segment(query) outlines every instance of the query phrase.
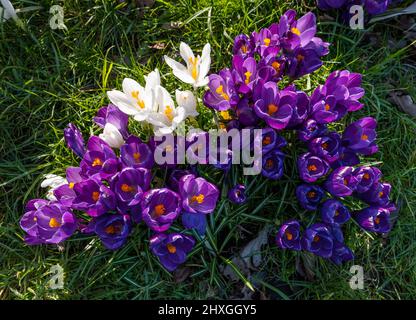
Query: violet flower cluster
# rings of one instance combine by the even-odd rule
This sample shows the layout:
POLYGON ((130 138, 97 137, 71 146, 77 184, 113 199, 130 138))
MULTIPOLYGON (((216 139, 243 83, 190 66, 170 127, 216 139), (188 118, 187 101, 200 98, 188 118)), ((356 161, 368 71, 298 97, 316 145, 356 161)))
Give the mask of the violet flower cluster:
POLYGON ((45 244, 58 244, 66 240, 77 232, 96 235, 107 249, 114 250, 124 246, 135 224, 145 224, 151 231, 150 248, 167 270, 172 271, 186 260, 187 255, 195 245, 195 240, 185 233, 167 232, 174 222, 181 218, 185 228, 195 228, 202 234, 205 230, 200 224, 206 224, 206 215, 214 212, 219 194, 216 186, 186 170, 171 169, 171 178, 165 186, 152 189, 152 170, 155 166, 152 145, 127 132, 127 116, 112 105, 99 110, 98 115, 94 119, 99 126, 103 127, 108 123, 116 126, 126 139, 118 154, 103 140, 97 136, 91 136, 85 145, 81 132, 71 123, 65 130, 65 139, 68 146, 81 160, 78 167, 69 167, 66 171, 66 179, 52 190, 53 194, 48 200, 36 199, 29 201, 26 207, 26 211, 20 222, 21 227, 26 233, 25 241, 30 245, 45 244))
POLYGON ((375 15, 379 14, 384 13, 393 2, 397 2, 399 1, 387 0, 317 0, 317 5, 320 10, 338 9, 348 13, 351 6, 356 5, 361 5, 364 9, 365 13, 369 15, 375 15))

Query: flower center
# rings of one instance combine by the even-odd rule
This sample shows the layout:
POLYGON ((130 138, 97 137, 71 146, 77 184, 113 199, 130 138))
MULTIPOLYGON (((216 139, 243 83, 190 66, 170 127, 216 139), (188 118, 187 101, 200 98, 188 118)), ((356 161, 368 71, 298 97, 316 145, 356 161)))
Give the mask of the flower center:
POLYGON ((93 201, 97 202, 99 198, 100 193, 98 191, 94 191, 92 194, 92 196, 91 196, 93 201))
POLYGON ((173 114, 173 110, 171 106, 166 106, 164 112, 165 116, 167 117, 170 122, 172 122, 173 118, 174 118, 173 114))
POLYGON ((137 100, 138 107, 139 106, 142 110, 145 106, 144 102, 143 100, 139 98, 139 91, 133 91, 131 94, 133 98, 137 100))
POLYGON ((191 65, 191 74, 193 79, 196 80, 197 80, 198 76, 198 69, 197 67, 198 59, 197 57, 191 58, 193 57, 189 57, 189 61, 191 65))
POLYGON ((51 218, 49 222, 49 226, 52 228, 57 228, 61 226, 61 223, 55 218, 51 218))
POLYGON ((317 170, 317 166, 313 164, 309 165, 307 166, 309 167, 307 167, 309 171, 313 171, 313 172, 317 170))
POLYGON ((320 239, 321 238, 317 235, 315 235, 313 239, 314 242, 318 242, 320 239))
POLYGON ((269 136, 267 136, 263 138, 263 145, 269 145, 271 142, 271 137, 269 136))
POLYGON ((120 226, 114 225, 110 225, 105 228, 105 232, 108 234, 115 234, 120 232, 121 228, 120 226))
POLYGON ((379 224, 380 222, 380 218, 376 217, 374 220, 375 225, 376 224, 379 224))
POLYGON ((92 163, 93 168, 94 167, 97 166, 101 166, 102 164, 102 162, 100 158, 95 158, 92 163))
POLYGON ((298 62, 299 62, 303 61, 305 57, 301 54, 298 54, 296 58, 298 62))
POLYGON ((266 162, 266 167, 267 169, 271 169, 273 167, 274 163, 275 162, 271 159, 268 159, 266 162))
POLYGON ((170 251, 168 252, 172 254, 176 253, 176 249, 177 250, 175 246, 169 243, 166 245, 168 251, 170 251))
POLYGON ((285 232, 287 240, 289 240, 289 241, 293 239, 293 234, 288 231, 286 231, 286 234, 285 232))
POLYGON ((224 111, 220 111, 220 113, 221 117, 225 120, 229 120, 232 119, 228 110, 224 111))
POLYGON ((263 41, 265 46, 269 46, 271 39, 269 38, 264 38, 264 40, 263 41))
POLYGON ((370 177, 371 176, 367 173, 366 172, 363 176, 364 179, 368 180, 370 177))
POLYGON ((276 70, 274 71, 279 72, 280 70, 281 64, 279 62, 275 61, 272 63, 272 67, 276 70))
POLYGON ((361 136, 361 140, 368 140, 368 135, 364 134, 361 136))
POLYGON ((268 107, 267 113, 270 115, 271 115, 278 111, 278 109, 279 109, 277 105, 273 104, 269 104, 268 107))
POLYGON ((335 216, 338 216, 340 214, 339 210, 336 210, 335 212, 335 216))
POLYGON ((325 142, 322 144, 322 148, 325 150, 329 149, 328 148, 328 144, 329 143, 325 142))
POLYGON ((345 178, 343 180, 344 185, 348 185, 348 180, 349 179, 345 178))
POLYGON ((220 95, 223 99, 228 101, 229 100, 229 96, 223 91, 223 85, 221 85, 217 87, 216 92, 216 93, 220 95))
POLYGON ((325 110, 328 111, 330 110, 330 105, 329 104, 325 104, 325 110))
POLYGON ((298 35, 298 37, 301 33, 299 29, 295 27, 292 27, 291 30, 292 33, 298 35))
POLYGON ((244 73, 245 77, 245 84, 249 84, 250 80, 250 78, 252 74, 250 71, 247 71, 244 73))
POLYGON ((314 198, 316 196, 316 192, 312 191, 309 191, 307 194, 308 198, 314 198))
POLYGON ((70 182, 68 185, 70 189, 73 189, 74 187, 74 182, 70 182))
POLYGON ((199 195, 192 196, 191 200, 191 204, 192 203, 196 202, 200 204, 203 203, 204 199, 204 195, 202 194, 197 194, 199 195))
POLYGON ((166 211, 166 209, 164 205, 163 204, 159 204, 154 207, 154 212, 157 217, 159 217, 163 215, 166 211))
POLYGON ((139 152, 135 152, 134 154, 133 152, 133 157, 136 162, 139 162, 140 160, 141 154, 139 152))
POLYGON ((134 189, 135 188, 127 184, 122 184, 121 189, 124 192, 132 192, 134 189))
POLYGON ((241 48, 241 50, 244 54, 247 53, 248 49, 246 45, 242 45, 241 48))
POLYGON ((380 198, 383 197, 384 193, 385 192, 381 191, 380 190, 379 195, 380 198))

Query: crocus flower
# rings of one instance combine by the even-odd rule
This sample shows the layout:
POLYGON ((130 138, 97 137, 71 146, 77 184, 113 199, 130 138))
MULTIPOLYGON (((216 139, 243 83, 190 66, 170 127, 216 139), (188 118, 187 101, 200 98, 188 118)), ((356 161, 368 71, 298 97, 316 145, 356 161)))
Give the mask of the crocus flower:
POLYGON ((279 44, 279 39, 277 34, 273 34, 272 31, 267 28, 263 28, 258 32, 253 32, 251 35, 250 40, 254 47, 256 52, 262 56, 268 56, 273 54, 275 55, 280 51, 279 44))
POLYGON ((304 209, 312 211, 317 209, 317 208, 324 196, 324 190, 320 187, 316 185, 304 184, 302 184, 297 186, 296 191, 296 195, 298 200, 300 204, 304 209))
POLYGON ((262 163, 262 175, 270 179, 277 180, 275 179, 280 179, 283 175, 285 154, 279 150, 275 149, 264 155, 263 154, 262 163))
POLYGON ((182 206, 185 211, 191 213, 201 213, 208 214, 214 211, 218 199, 219 193, 218 188, 201 177, 196 178, 193 174, 184 176, 180 179, 179 186, 180 194, 182 198, 182 206))
POLYGON ((117 128, 117 127, 110 123, 106 123, 105 127, 104 128, 103 133, 99 134, 99 137, 109 145, 110 147, 115 148, 119 148, 124 144, 124 140, 123 137, 117 128))
POLYGON ((327 191, 331 193, 333 196, 340 197, 350 196, 354 192, 359 181, 358 180, 353 173, 355 168, 347 166, 343 166, 336 169, 332 172, 328 178, 325 183, 325 187, 327 191))
POLYGON ((131 135, 127 140, 125 144, 121 146, 120 151, 120 159, 123 165, 123 166, 137 168, 141 167, 149 169, 153 168, 154 162, 154 158, 153 153, 151 149, 147 144, 142 142, 138 137, 131 135))
POLYGON ((294 50, 292 54, 288 57, 287 62, 287 73, 291 79, 297 79, 305 75, 313 72, 321 67, 323 63, 321 59, 321 55, 319 53, 319 48, 317 49, 315 45, 311 41, 312 45, 305 47, 299 47, 294 50))
POLYGON ((147 192, 143 195, 143 199, 141 203, 142 217, 143 221, 147 224, 150 229, 159 232, 163 232, 169 229, 174 220, 178 217, 181 211, 181 207, 180 198, 178 194, 166 188, 159 189, 153 189, 147 192))
POLYGON ((148 119, 149 123, 153 124, 155 134, 160 135, 171 134, 185 119, 186 114, 184 108, 180 106, 176 107, 172 98, 166 89, 158 85, 155 90, 156 90, 156 100, 157 104, 156 111, 151 114, 148 119))
POLYGON ((315 223, 305 230, 304 234, 301 241, 303 249, 312 253, 319 256, 326 258, 330 258, 332 255, 334 243, 330 228, 326 225, 321 223, 315 223))
POLYGON ((342 224, 349 220, 350 218, 350 213, 347 207, 345 206, 339 201, 335 199, 327 199, 322 205, 320 210, 321 214, 322 221, 332 225, 333 224, 342 224))
POLYGON ((116 201, 114 192, 106 186, 99 183, 93 179, 87 179, 77 183, 73 186, 73 190, 76 195, 72 203, 72 207, 75 209, 85 211, 89 215, 93 217, 99 216, 107 212, 115 209, 116 205, 116 201))
POLYGON ((367 231, 373 232, 384 233, 389 232, 391 227, 390 220, 390 213, 387 209, 380 207, 369 207, 356 212, 354 215, 355 220, 357 221, 361 228, 367 231))
POLYGON ((236 106, 239 100, 239 97, 235 87, 234 81, 231 73, 229 69, 223 69, 217 74, 213 74, 209 75, 209 83, 208 85, 210 90, 206 91, 203 98, 204 104, 209 107, 221 111, 228 110, 228 109, 236 106))
POLYGON ((131 221, 129 215, 113 214, 107 214, 99 217, 94 221, 93 226, 95 232, 98 236, 102 242, 105 247, 110 250, 115 250, 119 248, 125 244, 130 233, 131 229, 131 221))
POLYGON ((360 199, 373 206, 383 206, 387 205, 390 201, 390 196, 391 186, 389 183, 385 183, 377 182, 369 188, 369 190, 363 193, 357 194, 357 195, 360 199))
POLYGON ((96 115, 93 119, 96 124, 101 128, 105 129, 106 124, 110 123, 114 126, 124 139, 127 139, 129 134, 127 129, 128 123, 128 116, 124 113, 116 106, 112 104, 108 104, 110 105, 100 108, 96 115))
POLYGON ((195 57, 193 52, 189 46, 186 43, 182 42, 180 44, 180 54, 183 59, 186 63, 186 66, 185 66, 166 56, 164 56, 165 61, 172 69, 173 74, 179 79, 185 83, 192 84, 195 88, 198 87, 204 86, 208 84, 208 79, 207 75, 210 68, 211 61, 210 54, 211 48, 209 43, 205 44, 205 45, 202 51, 202 55, 195 57))
POLYGON ((145 121, 153 111, 155 96, 154 90, 160 83, 160 78, 159 71, 156 69, 147 76, 145 88, 134 80, 129 78, 124 78, 122 85, 123 91, 114 90, 107 92, 107 94, 111 102, 115 105, 124 113, 128 115, 133 116, 136 121, 145 121))
POLYGON ((165 234, 160 233, 152 236, 150 240, 150 249, 154 255, 158 257, 162 265, 169 271, 173 271, 181 264, 185 262, 187 255, 192 249, 194 247, 195 241, 192 237, 182 234, 177 233, 165 234))
MULTIPOLYGON (((338 168, 342 166, 354 166, 359 164, 360 160, 357 154, 353 151, 347 148, 341 146, 338 151, 339 156, 337 160, 336 160, 331 163, 331 167, 334 169, 338 168)), ((341 143, 342 145, 342 140, 341 143)))
POLYGON ((293 114, 293 109, 296 104, 297 100, 296 92, 287 90, 279 91, 275 82, 267 82, 262 86, 260 98, 255 102, 254 109, 258 117, 262 118, 271 127, 280 130, 287 126, 293 114))
POLYGON ((27 233, 25 237, 25 242, 30 245, 45 244, 54 244, 61 243, 72 235, 77 230, 77 219, 70 209, 62 205, 58 202, 49 202, 45 200, 38 199, 30 200, 26 207, 26 212, 20 220, 20 227, 27 233))
POLYGON ((243 98, 238 102, 236 110, 236 114, 238 118, 239 123, 240 123, 244 126, 255 126, 259 121, 260 120, 256 114, 254 110, 253 105, 249 103, 249 99, 247 98, 243 98))
POLYGON ((278 246, 283 249, 297 250, 297 251, 301 250, 301 244, 300 225, 298 221, 294 220, 289 220, 282 224, 282 226, 280 227, 275 239, 278 246))
POLYGON ((64 129, 64 136, 67 146, 77 155, 81 158, 84 156, 85 150, 84 140, 80 131, 74 124, 70 123, 69 123, 66 129, 64 129))
POLYGON ((342 137, 342 141, 344 146, 349 149, 357 153, 365 155, 369 155, 373 154, 379 150, 376 144, 376 120, 371 117, 365 117, 361 119, 350 124, 345 130, 342 137))
POLYGON ((307 182, 315 182, 320 178, 326 175, 329 169, 328 163, 324 160, 320 158, 309 153, 305 153, 298 158, 297 164, 299 172, 301 179, 307 182))
MULTIPOLYGON (((5 10, 0 10, 0 19, 2 19, 7 20, 11 18, 16 21, 18 21, 18 17, 16 11, 13 6, 11 2, 8 0, 0 0, 2 7, 0 7, 0 9, 4 9, 5 10)), ((0 20, 0 21, 4 21, 2 20, 0 20)))
POLYGON ((193 213, 183 212, 181 216, 183 226, 187 229, 195 229, 198 233, 201 236, 205 234, 207 226, 207 215, 200 213, 193 213))
POLYGON ((42 181, 41 186, 41 188, 48 188, 47 195, 46 194, 47 199, 53 201, 57 199, 54 195, 54 190, 61 186, 66 184, 68 183, 66 179, 60 176, 53 174, 47 174, 43 177, 46 178, 42 181))
MULTIPOLYGON (((310 103, 308 95, 302 91, 296 91, 297 100, 295 105, 293 107, 293 111, 292 116, 287 126, 287 128, 293 128, 297 127, 304 122, 307 117, 308 114, 309 104, 310 103)), ((289 87, 291 91, 295 90, 290 87, 289 87)))
POLYGON ((332 9, 338 9, 344 6, 347 2, 347 0, 318 0, 317 3, 318 8, 322 10, 332 9))
POLYGON ((247 201, 247 196, 245 192, 246 188, 244 185, 238 184, 231 188, 228 193, 228 197, 230 201, 236 204, 241 204, 247 201))
POLYGON ((391 2, 391 0, 366 0, 365 3, 365 10, 368 14, 373 15, 381 14, 387 10, 387 8, 391 2))
POLYGON ((367 192, 372 186, 379 182, 380 179, 382 174, 380 170, 378 168, 374 167, 363 166, 358 168, 354 170, 354 175, 356 176, 358 181, 359 181, 356 187, 356 192, 360 194, 361 193, 367 192))
POLYGON ((308 144, 308 148, 311 153, 325 160, 329 163, 331 163, 335 161, 339 158, 339 154, 341 142, 341 138, 339 134, 335 132, 331 132, 327 134, 327 135, 312 139, 308 144))
POLYGON ((278 141, 278 135, 276 131, 272 128, 268 127, 262 129, 262 150, 263 154, 265 154, 269 152, 275 148, 278 141))
POLYGON ((285 58, 281 56, 278 56, 274 53, 273 53, 266 56, 261 59, 258 64, 258 73, 260 77, 266 81, 273 81, 277 82, 281 80, 285 74, 287 65, 287 62, 285 58))
POLYGON ((117 158, 114 152, 108 144, 97 136, 91 136, 87 144, 87 151, 79 165, 87 176, 92 176, 99 175, 101 178, 106 179, 110 178, 117 173, 119 163, 117 158))
MULTIPOLYGON (((289 22, 284 26, 283 21, 284 16, 282 16, 281 26, 281 32, 286 31, 286 38, 284 42, 287 47, 292 50, 298 47, 304 47, 310 43, 316 33, 316 16, 311 12, 309 12, 297 20, 293 17, 285 21, 289 22), (283 26, 286 28, 282 28, 283 26)), ((289 15, 293 15, 290 11, 289 15)))
POLYGON ((125 168, 121 170, 117 176, 113 178, 112 183, 112 187, 119 201, 128 206, 133 206, 138 205, 141 201, 143 194, 143 192, 148 190, 150 186, 151 173, 150 170, 143 168, 125 168))
POLYGON ((257 78, 257 64, 256 60, 252 57, 245 59, 240 56, 234 56, 232 62, 233 67, 232 74, 235 86, 238 92, 244 94, 250 93, 257 78))
POLYGON ((233 55, 239 55, 245 58, 253 55, 253 49, 254 51, 253 45, 248 36, 244 34, 241 34, 235 37, 232 51, 233 55))
POLYGON ((344 243, 336 242, 334 243, 333 252, 331 258, 330 257, 331 261, 337 265, 339 265, 344 262, 349 261, 354 259, 354 256, 351 250, 344 243))
POLYGON ((179 107, 182 107, 185 111, 185 117, 195 117, 199 114, 196 109, 197 104, 197 100, 193 93, 189 90, 181 91, 176 89, 175 93, 176 101, 179 107))
POLYGON ((300 140, 306 142, 312 139, 313 138, 317 137, 326 133, 327 129, 326 125, 318 124, 315 120, 311 119, 308 119, 301 125, 298 131, 298 136, 300 140))
POLYGON ((179 192, 179 183, 181 178, 186 175, 192 174, 193 173, 189 170, 179 169, 175 169, 170 172, 168 181, 168 185, 170 189, 176 192, 179 192))

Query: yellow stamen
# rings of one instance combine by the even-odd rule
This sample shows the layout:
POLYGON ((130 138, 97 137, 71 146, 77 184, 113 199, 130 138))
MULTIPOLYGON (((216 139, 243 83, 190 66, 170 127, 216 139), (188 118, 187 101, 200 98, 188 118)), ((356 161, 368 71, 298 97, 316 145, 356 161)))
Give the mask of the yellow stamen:
POLYGON ((298 37, 301 33, 299 29, 295 27, 292 27, 291 30, 292 33, 298 35, 298 37))
POLYGON ((204 199, 204 195, 202 194, 200 194, 196 196, 192 196, 191 201, 189 202, 193 203, 196 202, 200 204, 203 203, 204 199))
POLYGON ((134 188, 131 186, 127 184, 122 184, 121 189, 124 192, 130 192, 134 191, 134 188))
POLYGON ((141 154, 139 152, 135 152, 134 154, 133 152, 133 157, 136 162, 139 162, 140 160, 141 154))
POLYGON ((196 56, 195 58, 189 57, 189 61, 192 67, 191 70, 191 74, 194 80, 196 80, 198 77, 198 70, 197 65, 198 59, 196 56))
POLYGON ((99 195, 99 192, 95 191, 91 194, 93 195, 91 196, 93 201, 96 201, 94 202, 98 201, 100 193, 99 195))
POLYGON ((329 149, 328 148, 328 144, 329 143, 325 142, 322 144, 322 148, 325 150, 329 149))
POLYGON ((363 176, 364 179, 368 180, 370 177, 371 176, 367 173, 366 172, 363 176))
POLYGON ((286 234, 285 232, 287 240, 289 240, 289 241, 293 239, 293 235, 288 231, 286 231, 286 234))
POLYGON ((275 61, 272 63, 272 67, 276 70, 274 71, 279 72, 280 70, 281 64, 279 62, 275 61))
POLYGON ((361 136, 362 141, 363 140, 368 140, 368 135, 364 134, 361 136))
POLYGON ((229 100, 229 96, 223 91, 223 86, 221 85, 216 89, 216 93, 220 95, 223 99, 228 101, 229 100))
POLYGON ((163 215, 165 213, 166 209, 164 205, 163 204, 159 204, 154 207, 154 212, 157 217, 159 217, 163 215))
POLYGON ((325 110, 328 111, 330 110, 330 105, 329 104, 325 104, 325 110))
POLYGON ((381 191, 380 190, 379 195, 380 198, 383 197, 384 193, 385 192, 381 191))
POLYGON ((120 226, 117 226, 111 225, 105 228, 105 232, 108 234, 115 234, 120 232, 120 226))
POLYGON ((173 254, 176 253, 176 249, 177 250, 175 246, 169 243, 166 245, 166 246, 169 252, 169 253, 173 254))
POLYGON ((316 196, 316 192, 312 191, 309 191, 307 194, 308 198, 314 198, 316 196))
POLYGON ((346 177, 343 181, 344 185, 348 185, 348 181, 346 177))
POLYGON ((263 145, 269 145, 271 142, 271 138, 268 136, 267 136, 263 138, 263 145))
POLYGON ((268 159, 266 162, 266 168, 270 169, 271 168, 273 167, 274 163, 275 162, 271 159, 268 159))
POLYGON ((241 49, 243 53, 247 53, 248 49, 246 45, 242 45, 241 48, 241 49))
POLYGON ((52 228, 56 228, 61 226, 61 223, 55 218, 51 218, 49 222, 49 226, 52 228))
POLYGON ((70 182, 68 186, 69 186, 70 189, 73 189, 74 187, 74 182, 70 182))
POLYGON ((299 62, 303 61, 305 57, 303 55, 299 54, 298 54, 296 58, 298 62, 299 62))
POLYGON ((174 118, 173 114, 173 110, 171 106, 166 106, 164 112, 164 113, 170 122, 172 122, 173 118, 174 118))
POLYGON ((137 100, 138 107, 139 106, 142 110, 145 106, 144 102, 143 100, 139 98, 139 91, 133 91, 131 94, 132 97, 137 100))
POLYGON ((338 216, 340 214, 339 210, 336 210, 335 212, 335 216, 338 216))
POLYGON ((230 115, 229 111, 225 110, 227 111, 221 111, 219 112, 221 116, 224 120, 230 120, 233 118, 230 115))
POLYGON ((96 157, 93 161, 92 165, 93 167, 97 166, 101 166, 102 164, 102 163, 101 159, 97 158, 96 157))
POLYGON ((269 38, 264 38, 264 40, 263 41, 265 46, 269 46, 271 39, 269 38))
POLYGON ((317 169, 316 165, 312 165, 314 164, 310 165, 307 167, 309 171, 316 171, 317 169))
POLYGON ((278 111, 278 109, 279 109, 277 105, 273 104, 269 104, 268 107, 267 113, 270 115, 271 115, 278 111))
POLYGON ((314 236, 313 240, 314 242, 318 242, 320 239, 321 238, 317 235, 315 236, 314 236))
POLYGON ((252 74, 250 71, 247 71, 244 73, 245 77, 245 84, 249 84, 250 80, 250 78, 252 74))
POLYGON ((378 217, 374 219, 374 223, 376 224, 379 224, 380 222, 380 217, 379 219, 378 217))

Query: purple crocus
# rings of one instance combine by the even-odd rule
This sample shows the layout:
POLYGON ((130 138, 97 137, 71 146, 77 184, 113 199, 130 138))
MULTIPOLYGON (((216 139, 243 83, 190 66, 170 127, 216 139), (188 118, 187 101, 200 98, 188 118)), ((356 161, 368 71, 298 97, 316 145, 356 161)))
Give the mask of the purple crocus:
POLYGON ((350 219, 350 213, 347 207, 342 204, 339 200, 333 199, 327 199, 322 205, 320 210, 321 214, 322 221, 329 224, 337 224, 339 225, 344 223, 350 219))
POLYGON ((84 140, 80 131, 74 124, 70 123, 69 122, 68 126, 64 130, 64 138, 68 147, 69 148, 77 155, 81 158, 84 156, 85 150, 85 145, 84 140))
POLYGON ((327 135, 312 139, 308 144, 308 148, 311 153, 325 160, 329 163, 331 163, 335 161, 339 158, 339 154, 341 142, 341 138, 339 134, 335 132, 331 132, 327 134, 327 135))
POLYGON ((357 177, 358 183, 356 187, 356 192, 359 194, 367 192, 372 186, 379 182, 380 179, 382 174, 380 170, 375 167, 363 166, 354 170, 354 175, 357 177))
POLYGON ((183 212, 181 215, 182 222, 183 226, 187 229, 195 229, 198 233, 201 236, 205 234, 207 226, 207 216, 206 214, 198 213, 193 213, 183 212))
POLYGON ((309 106, 310 100, 309 96, 306 93, 302 91, 296 91, 297 100, 295 105, 293 107, 293 113, 291 118, 287 126, 287 128, 295 128, 297 127, 304 122, 308 115, 309 106))
POLYGON ((283 56, 278 56, 274 53, 264 57, 259 61, 258 66, 258 73, 260 77, 266 81, 273 81, 277 82, 281 80, 285 74, 286 68, 286 60, 283 56))
POLYGON ((74 184, 73 189, 76 195, 72 203, 72 207, 77 210, 80 210, 85 212, 92 217, 96 217, 101 215, 109 211, 115 210, 116 204, 116 200, 114 192, 108 187, 100 183, 93 179, 87 179, 80 182, 74 184))
POLYGON ((369 155, 373 154, 379 150, 376 144, 376 130, 375 130, 377 123, 375 119, 371 117, 365 117, 361 119, 350 124, 345 130, 342 137, 342 142, 345 147, 357 153, 365 155, 369 155))
POLYGON ((232 202, 236 204, 241 204, 247 201, 247 196, 245 192, 246 191, 246 187, 244 185, 238 184, 229 190, 228 195, 228 199, 232 202))
POLYGON ((193 173, 189 170, 181 169, 175 169, 171 171, 169 175, 168 184, 169 188, 174 191, 179 193, 179 183, 181 178, 186 175, 192 174, 193 173))
POLYGON ((108 179, 117 173, 119 164, 118 159, 115 154, 111 147, 105 142, 97 136, 91 136, 87 144, 87 150, 81 162, 80 161, 80 166, 85 174, 89 176, 93 176, 98 175, 103 179, 108 179))
POLYGON ((127 128, 128 124, 128 116, 124 113, 116 106, 110 103, 108 106, 100 108, 97 113, 97 114, 93 119, 94 121, 99 127, 104 128, 107 123, 114 125, 123 137, 125 139, 127 139, 129 135, 127 128))
POLYGON ((296 196, 300 204, 304 209, 312 211, 317 209, 324 196, 324 190, 320 187, 316 185, 304 184, 302 184, 297 186, 296 191, 296 196))
POLYGON ((361 228, 367 231, 373 232, 384 233, 389 232, 391 228, 390 219, 390 212, 386 208, 380 207, 369 207, 356 212, 354 215, 355 220, 357 221, 361 228))
POLYGON ((270 179, 277 180, 275 179, 280 179, 283 175, 285 154, 279 150, 275 149, 264 155, 263 154, 262 163, 262 175, 270 179))
POLYGON ((234 56, 232 61, 233 67, 232 74, 235 85, 238 93, 245 94, 249 93, 253 89, 253 85, 257 79, 257 64, 255 59, 251 57, 245 59, 240 56, 234 56))
POLYGON ((154 162, 154 157, 153 153, 151 149, 147 144, 142 142, 138 137, 131 135, 127 140, 125 144, 120 147, 120 159, 122 163, 125 167, 131 167, 136 168, 141 167, 149 169, 153 168, 154 162))
POLYGON ((347 148, 341 146, 338 151, 339 155, 338 159, 331 163, 331 167, 334 169, 338 168, 342 166, 354 166, 359 164, 360 162, 359 156, 353 151, 347 148))
POLYGON ((238 94, 236 91, 232 75, 230 69, 223 69, 217 74, 213 74, 209 75, 209 90, 204 94, 203 101, 206 106, 212 108, 216 110, 221 111, 227 110, 236 106, 239 100, 238 94))
POLYGON ((112 181, 112 188, 116 195, 119 202, 126 206, 133 206, 138 205, 141 201, 143 194, 143 192, 147 191, 150 187, 151 174, 150 170, 143 168, 124 168, 112 181))
POLYGON ((253 51, 254 51, 253 45, 250 40, 248 36, 244 34, 241 34, 235 37, 232 51, 233 55, 239 55, 245 58, 253 55, 253 51))
POLYGON ((282 224, 276 236, 276 242, 279 247, 283 249, 297 250, 297 251, 301 250, 301 244, 300 225, 298 221, 294 220, 289 220, 282 224))
POLYGON ((252 104, 248 102, 250 101, 249 100, 246 96, 245 98, 241 99, 237 105, 236 112, 236 114, 238 118, 239 123, 240 123, 244 126, 256 126, 260 119, 259 118, 256 114, 252 104))
POLYGON ((26 232, 25 241, 28 245, 47 244, 54 244, 61 243, 72 235, 77 230, 77 219, 70 209, 62 205, 58 202, 51 202, 41 199, 32 199, 26 206, 26 212, 20 220, 20 227, 26 232))
POLYGON ((330 257, 331 261, 337 265, 341 265, 344 262, 349 261, 354 259, 354 255, 352 251, 343 243, 339 242, 335 242, 334 244, 333 251, 331 258, 330 257))
POLYGON ((303 249, 312 253, 319 256, 326 258, 330 258, 332 255, 334 244, 332 233, 330 229, 327 225, 320 223, 315 223, 305 230, 304 234, 301 241, 303 249))
POLYGON ((357 194, 358 197, 370 205, 375 206, 383 206, 387 205, 390 201, 390 198, 391 186, 389 183, 385 183, 377 182, 370 187, 369 190, 363 193, 357 194))
POLYGON ((373 15, 381 14, 382 13, 386 11, 388 7, 392 0, 366 0, 365 3, 365 10, 368 14, 373 15))
POLYGON ((305 153, 298 158, 297 164, 299 172, 300 178, 306 182, 315 182, 320 178, 326 175, 329 169, 328 163, 324 160, 320 158, 309 153, 305 153))
POLYGON ((114 214, 107 214, 99 217, 92 223, 93 225, 92 227, 94 231, 98 236, 102 242, 105 247, 110 250, 115 250, 119 248, 125 244, 130 233, 131 229, 131 220, 128 215, 114 214))
POLYGON ((325 187, 327 191, 331 193, 333 196, 340 197, 350 196, 354 192, 359 181, 353 173, 355 168, 347 166, 342 166, 332 171, 325 183, 325 187))
POLYGON ((277 34, 273 34, 271 30, 267 28, 263 28, 258 32, 253 32, 251 35, 250 40, 254 47, 256 52, 263 57, 271 55, 275 55, 280 51, 279 44, 279 39, 277 34))
POLYGON ((297 101, 297 96, 296 92, 288 90, 283 90, 279 91, 275 82, 267 82, 264 84, 259 84, 261 88, 261 92, 254 105, 254 109, 258 117, 262 118, 272 128, 280 130, 287 126, 292 116, 294 107, 297 101))
POLYGON ((199 213, 208 214, 214 211, 216 206, 217 201, 219 196, 219 190, 214 184, 210 183, 201 177, 196 178, 193 174, 182 177, 179 183, 179 188, 182 199, 182 204, 183 208, 186 212, 193 213, 199 213))
POLYGON ((167 270, 171 272, 175 270, 178 266, 182 264, 186 261, 187 255, 192 249, 194 247, 195 241, 192 237, 182 234, 178 233, 174 233, 168 234, 159 233, 152 236, 150 240, 150 249, 154 255, 158 257, 161 263, 167 270))
POLYGON ((159 189, 153 189, 147 192, 143 195, 143 199, 141 203, 142 217, 143 221, 147 224, 150 229, 159 232, 163 232, 169 229, 174 220, 178 217, 181 211, 181 207, 180 198, 178 194, 166 188, 159 189))
POLYGON ((342 7, 346 4, 348 0, 318 0, 317 3, 318 8, 322 10, 334 9, 338 9, 342 7))
POLYGON ((321 124, 318 124, 315 120, 311 119, 308 119, 304 122, 303 122, 298 131, 298 136, 301 141, 306 142, 310 140, 315 137, 317 137, 325 133, 327 130, 326 126, 321 124))

